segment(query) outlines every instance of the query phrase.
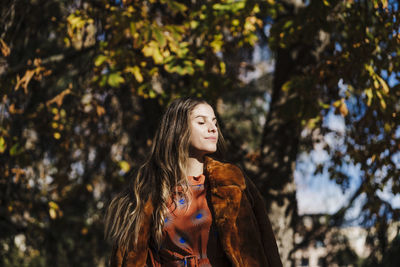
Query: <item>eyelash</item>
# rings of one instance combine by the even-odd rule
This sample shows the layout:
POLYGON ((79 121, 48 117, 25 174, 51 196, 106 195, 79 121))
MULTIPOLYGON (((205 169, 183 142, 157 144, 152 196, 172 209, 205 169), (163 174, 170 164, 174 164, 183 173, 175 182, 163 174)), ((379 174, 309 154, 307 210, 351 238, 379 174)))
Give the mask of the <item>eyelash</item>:
MULTIPOLYGON (((201 125, 205 124, 205 122, 197 122, 201 125)), ((217 123, 213 124, 217 127, 218 127, 218 124, 217 123)))

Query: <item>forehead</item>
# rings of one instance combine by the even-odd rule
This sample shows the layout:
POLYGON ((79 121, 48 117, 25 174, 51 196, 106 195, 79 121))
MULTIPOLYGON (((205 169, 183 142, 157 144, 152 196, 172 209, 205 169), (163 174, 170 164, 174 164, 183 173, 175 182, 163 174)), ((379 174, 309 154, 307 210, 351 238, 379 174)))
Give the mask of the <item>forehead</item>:
POLYGON ((190 115, 192 117, 190 118, 202 117, 206 117, 215 118, 214 110, 213 109, 210 105, 206 104, 197 104, 199 105, 195 106, 190 115))

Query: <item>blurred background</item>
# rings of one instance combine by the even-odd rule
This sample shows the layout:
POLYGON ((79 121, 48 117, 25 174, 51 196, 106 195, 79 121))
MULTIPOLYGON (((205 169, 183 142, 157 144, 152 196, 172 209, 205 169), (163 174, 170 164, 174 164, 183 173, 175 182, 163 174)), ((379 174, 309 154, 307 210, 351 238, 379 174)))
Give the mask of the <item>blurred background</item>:
POLYGON ((107 266, 110 248, 103 235, 103 213, 112 196, 126 186, 132 174, 145 159, 160 117, 168 103, 177 97, 191 95, 201 96, 213 104, 229 148, 225 159, 241 166, 254 181, 265 198, 284 266, 400 266, 399 210, 400 206, 400 63, 399 2, 394 0, 190 0, 114 0, 1 0, 0 8, 0 266, 107 266))

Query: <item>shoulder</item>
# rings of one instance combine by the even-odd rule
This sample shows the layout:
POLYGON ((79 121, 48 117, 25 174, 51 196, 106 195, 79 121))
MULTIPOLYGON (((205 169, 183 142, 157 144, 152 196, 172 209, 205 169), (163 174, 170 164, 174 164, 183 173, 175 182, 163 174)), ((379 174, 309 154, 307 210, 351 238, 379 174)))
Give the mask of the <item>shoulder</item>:
POLYGON ((205 159, 205 173, 208 177, 211 183, 217 186, 231 186, 229 185, 239 186, 243 191, 246 187, 246 179, 241 169, 237 166, 233 164, 229 163, 222 162, 206 156, 205 159))

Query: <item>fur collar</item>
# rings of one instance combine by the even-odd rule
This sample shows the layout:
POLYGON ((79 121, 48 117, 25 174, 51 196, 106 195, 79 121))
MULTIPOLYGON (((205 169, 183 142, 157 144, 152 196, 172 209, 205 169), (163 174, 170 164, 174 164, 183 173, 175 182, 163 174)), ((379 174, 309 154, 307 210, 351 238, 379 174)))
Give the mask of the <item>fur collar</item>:
POLYGON ((210 183, 211 187, 228 186, 238 186, 241 190, 245 190, 245 181, 242 173, 240 169, 236 166, 232 164, 228 163, 223 163, 211 158, 212 157, 205 156, 204 169, 206 176, 208 176, 210 183))
POLYGON ((232 237, 238 236, 238 231, 235 223, 237 219, 240 208, 242 193, 246 186, 244 177, 241 171, 237 166, 227 163, 223 163, 215 160, 209 157, 205 157, 205 173, 208 178, 208 182, 210 186, 210 196, 211 204, 215 217, 215 223, 219 232, 223 248, 227 255, 231 260, 234 266, 244 266, 240 255, 240 251, 236 240, 232 240, 232 237))

